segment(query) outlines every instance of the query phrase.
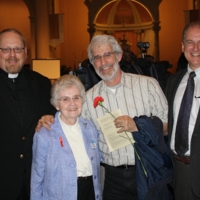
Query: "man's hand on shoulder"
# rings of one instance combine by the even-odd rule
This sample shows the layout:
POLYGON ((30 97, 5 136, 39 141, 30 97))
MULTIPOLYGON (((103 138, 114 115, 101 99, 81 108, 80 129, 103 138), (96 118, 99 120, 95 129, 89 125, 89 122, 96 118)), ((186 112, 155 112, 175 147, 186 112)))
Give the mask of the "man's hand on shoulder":
POLYGON ((36 132, 38 132, 42 126, 49 130, 50 130, 51 126, 54 122, 54 116, 52 115, 45 115, 40 118, 42 119, 39 119, 38 123, 35 129, 36 132))

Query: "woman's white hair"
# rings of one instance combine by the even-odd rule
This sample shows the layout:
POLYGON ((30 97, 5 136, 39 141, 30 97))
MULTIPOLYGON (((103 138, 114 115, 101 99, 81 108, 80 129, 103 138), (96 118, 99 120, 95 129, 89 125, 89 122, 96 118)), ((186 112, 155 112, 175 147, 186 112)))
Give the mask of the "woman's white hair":
POLYGON ((79 78, 73 75, 63 75, 53 83, 51 91, 51 100, 50 98, 51 104, 55 107, 57 104, 57 99, 59 98, 58 95, 59 91, 64 90, 62 89, 70 88, 74 86, 79 90, 81 96, 84 104, 85 100, 85 89, 82 83, 79 78))

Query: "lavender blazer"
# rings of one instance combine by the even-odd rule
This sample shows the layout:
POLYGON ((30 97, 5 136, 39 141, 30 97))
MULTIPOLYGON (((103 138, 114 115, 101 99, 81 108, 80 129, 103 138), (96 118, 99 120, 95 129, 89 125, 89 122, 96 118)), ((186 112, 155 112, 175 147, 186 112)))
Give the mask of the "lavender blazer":
MULTIPOLYGON (((55 117, 55 123, 51 126, 51 130, 49 132, 46 128, 41 128, 40 132, 35 133, 34 137, 33 148, 33 156, 31 178, 31 200, 77 200, 77 178, 76 163, 71 149, 62 129, 58 119, 58 112, 55 117), (61 143, 60 138, 63 138, 61 143)), ((98 133, 94 125, 89 121, 80 117, 78 118, 82 133, 84 142, 87 153, 92 165, 93 175, 93 179, 95 194, 95 200, 102 200, 102 194, 100 182, 100 160, 101 158, 98 147, 98 133)))

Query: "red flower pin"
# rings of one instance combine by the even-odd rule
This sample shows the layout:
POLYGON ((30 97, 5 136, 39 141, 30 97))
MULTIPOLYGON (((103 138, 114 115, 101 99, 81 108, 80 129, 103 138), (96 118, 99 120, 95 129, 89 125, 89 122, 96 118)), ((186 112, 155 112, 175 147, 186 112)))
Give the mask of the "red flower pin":
POLYGON ((62 137, 59 138, 60 144, 63 148, 64 147, 62 137))
POLYGON ((97 96, 94 100, 93 105, 95 109, 98 105, 102 106, 102 102, 105 100, 100 96, 97 96))

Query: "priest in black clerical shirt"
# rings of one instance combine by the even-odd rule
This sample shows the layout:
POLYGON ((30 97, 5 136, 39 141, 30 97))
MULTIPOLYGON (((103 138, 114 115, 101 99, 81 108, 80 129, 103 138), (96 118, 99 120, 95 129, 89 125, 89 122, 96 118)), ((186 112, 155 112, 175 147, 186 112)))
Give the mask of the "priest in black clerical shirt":
POLYGON ((27 48, 25 39, 21 33, 15 29, 6 29, 0 32, 0 163, 0 199, 7 200, 26 200, 30 199, 30 175, 32 156, 32 140, 38 120, 45 114, 54 114, 55 110, 50 103, 50 92, 51 84, 49 79, 29 69, 23 68, 27 55, 27 48))

